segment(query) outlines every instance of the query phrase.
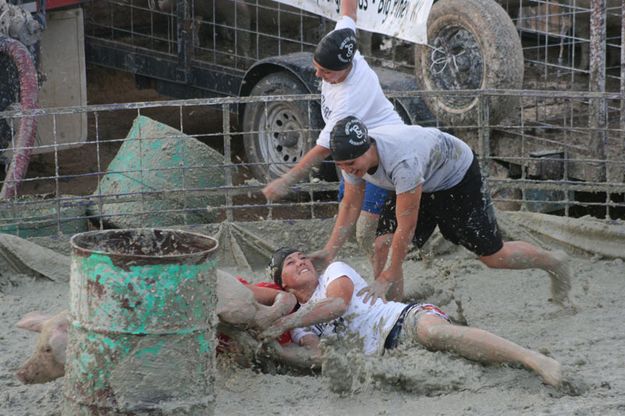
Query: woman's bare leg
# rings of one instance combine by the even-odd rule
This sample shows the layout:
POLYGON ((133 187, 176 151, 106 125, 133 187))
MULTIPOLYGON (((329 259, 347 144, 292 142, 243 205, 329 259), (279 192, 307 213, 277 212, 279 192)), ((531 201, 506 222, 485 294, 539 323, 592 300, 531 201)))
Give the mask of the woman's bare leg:
POLYGON ((417 319, 416 328, 416 337, 418 342, 431 349, 445 351, 451 351, 471 360, 487 363, 518 363, 538 374, 546 384, 557 387, 562 382, 561 367, 557 361, 538 352, 527 349, 487 331, 476 328, 452 325, 440 317, 431 315, 422 315, 417 319))

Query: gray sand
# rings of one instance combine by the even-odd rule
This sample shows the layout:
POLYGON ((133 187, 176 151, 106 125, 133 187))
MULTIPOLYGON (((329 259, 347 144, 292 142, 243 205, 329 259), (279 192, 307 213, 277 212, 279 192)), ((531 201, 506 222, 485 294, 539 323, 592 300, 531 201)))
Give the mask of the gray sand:
MULTIPOLYGON (((433 353, 418 347, 397 351, 380 358, 370 359, 351 353, 348 358, 359 365, 351 367, 342 356, 335 356, 326 377, 310 376, 269 375, 237 367, 222 358, 218 361, 216 415, 262 415, 273 414, 324 415, 360 414, 367 415, 403 414, 478 415, 542 414, 617 415, 625 414, 625 347, 624 308, 622 302, 625 283, 625 266, 622 260, 575 257, 572 261, 574 276, 572 298, 580 311, 576 314, 564 313, 549 301, 549 280, 545 272, 537 271, 500 271, 486 269, 469 253, 460 248, 426 261, 408 261, 405 267, 406 293, 416 300, 436 303, 452 315, 458 316, 457 301, 461 303, 464 315, 470 325, 489 330, 525 346, 553 356, 563 364, 577 388, 578 395, 569 395, 543 385, 537 377, 523 369, 481 365, 444 353, 433 353)), ((60 415, 62 379, 43 385, 24 386, 14 376, 15 370, 31 353, 35 345, 35 335, 15 328, 14 324, 23 314, 35 310, 55 312, 67 307, 68 283, 19 275, 9 275, 0 270, 0 415, 60 415)), ((370 268, 361 256, 347 259, 365 276, 369 276, 370 268)), ((319 239, 323 242, 325 235, 317 230, 319 239)))

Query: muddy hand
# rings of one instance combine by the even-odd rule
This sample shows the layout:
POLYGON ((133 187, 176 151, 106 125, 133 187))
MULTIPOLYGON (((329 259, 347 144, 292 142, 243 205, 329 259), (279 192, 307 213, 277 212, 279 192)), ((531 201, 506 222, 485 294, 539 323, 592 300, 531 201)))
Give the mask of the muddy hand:
POLYGON ((277 322, 273 325, 272 325, 260 333, 258 336, 259 341, 266 343, 270 341, 274 340, 280 337, 285 331, 281 324, 277 322))
POLYGON ((373 283, 366 287, 360 290, 357 294, 357 296, 363 296, 363 301, 365 304, 369 302, 372 306, 378 299, 382 299, 385 304, 386 302, 386 293, 391 284, 390 282, 379 280, 381 279, 376 279, 373 283))
POLYGON ((274 180, 265 186, 262 190, 263 194, 267 200, 274 201, 279 200, 285 197, 289 192, 289 185, 285 179, 281 177, 274 180))

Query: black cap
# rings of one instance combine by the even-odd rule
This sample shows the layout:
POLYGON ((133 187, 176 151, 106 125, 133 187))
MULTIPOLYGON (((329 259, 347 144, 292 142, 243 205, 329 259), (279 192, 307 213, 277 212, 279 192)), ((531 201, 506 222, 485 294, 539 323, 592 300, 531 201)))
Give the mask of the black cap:
POLYGON ((365 153, 369 148, 371 143, 366 126, 357 118, 353 116, 349 116, 338 121, 335 125, 330 136, 330 148, 332 156, 335 161, 351 160, 359 157, 365 153))
POLYGON ((314 53, 314 60, 325 69, 336 71, 345 69, 350 65, 357 50, 357 41, 356 36, 353 30, 348 28, 335 30, 327 34, 318 44, 314 53))
POLYGON ((291 254, 300 250, 288 247, 281 247, 274 252, 268 267, 268 271, 274 282, 282 288, 282 276, 281 276, 284 260, 291 254))

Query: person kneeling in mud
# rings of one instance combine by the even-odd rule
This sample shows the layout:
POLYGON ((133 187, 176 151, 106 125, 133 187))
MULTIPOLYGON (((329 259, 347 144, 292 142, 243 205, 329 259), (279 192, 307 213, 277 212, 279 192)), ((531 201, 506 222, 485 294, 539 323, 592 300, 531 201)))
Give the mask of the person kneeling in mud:
MULTIPOLYGON (((518 363, 538 374, 546 384, 557 387, 562 383, 561 366, 557 361, 542 354, 528 349, 481 329, 453 325, 446 314, 432 304, 408 304, 378 299, 372 304, 356 294, 368 285, 364 279, 345 262, 333 262, 319 276, 309 257, 300 251, 292 248, 282 247, 273 254, 269 269, 275 283, 296 297, 300 307, 297 311, 279 319, 261 334, 262 339, 271 340, 276 338, 289 329, 294 342, 305 348, 312 363, 320 366, 321 356, 319 345, 320 339, 331 334, 361 341, 364 354, 383 354, 385 350, 393 349, 401 343, 415 340, 429 349, 454 352, 468 359, 488 363, 518 363)), ((293 360, 291 353, 299 353, 297 361, 302 361, 302 351, 279 351, 286 362, 293 360)))
POLYGON ((520 269, 539 268, 549 273, 551 280, 551 294, 554 302, 565 307, 571 304, 568 297, 571 287, 568 257, 564 252, 549 252, 524 241, 503 241, 489 194, 484 189, 479 163, 471 148, 460 139, 437 129, 402 125, 382 126, 368 130, 361 120, 352 115, 338 121, 332 130, 330 144, 333 159, 342 172, 345 182, 345 195, 339 207, 337 219, 330 237, 324 248, 311 256, 323 266, 332 260, 349 236, 358 216, 366 183, 373 183, 392 192, 387 199, 379 219, 374 254, 374 282, 365 290, 372 299, 388 296, 392 300, 401 300, 403 296, 403 261, 411 244, 422 248, 437 226, 444 238, 475 253, 486 266, 497 269, 520 269))

